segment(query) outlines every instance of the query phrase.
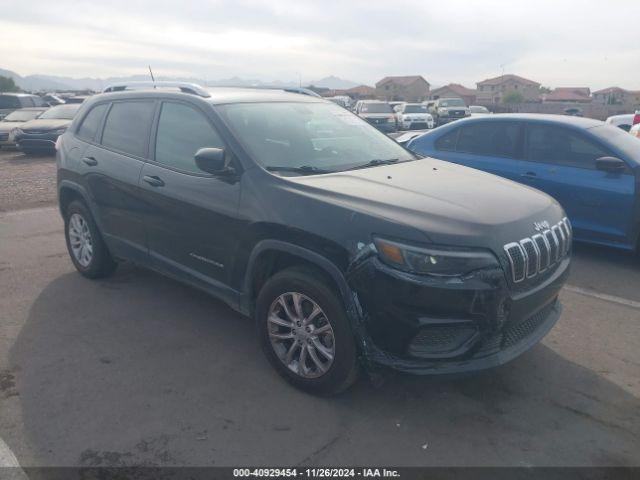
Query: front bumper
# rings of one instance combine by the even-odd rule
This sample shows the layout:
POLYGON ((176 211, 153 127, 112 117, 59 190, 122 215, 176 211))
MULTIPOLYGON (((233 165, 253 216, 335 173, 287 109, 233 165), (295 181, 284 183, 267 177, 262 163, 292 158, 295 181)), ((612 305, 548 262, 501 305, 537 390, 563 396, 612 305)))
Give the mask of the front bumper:
POLYGON ((403 130, 420 129, 430 129, 434 128, 434 120, 416 120, 414 121, 403 121, 401 125, 403 130))
POLYGON ((376 128, 381 131, 385 133, 392 133, 397 131, 397 126, 395 122, 389 122, 387 121, 383 122, 379 122, 375 119, 366 119, 368 123, 369 123, 376 128))
POLYGON ((502 269, 479 271, 464 278, 443 278, 412 275, 389 268, 373 256, 353 270, 349 278, 362 308, 362 330, 365 334, 363 353, 368 363, 414 374, 438 374, 471 371, 497 366, 513 359, 540 341, 558 320, 561 310, 558 294, 568 275, 570 261, 568 257, 558 264, 554 272, 538 284, 525 291, 512 290, 502 269))
POLYGON ((59 134, 50 132, 33 134, 24 131, 14 136, 14 140, 20 150, 27 151, 38 151, 55 152, 55 144, 59 134))

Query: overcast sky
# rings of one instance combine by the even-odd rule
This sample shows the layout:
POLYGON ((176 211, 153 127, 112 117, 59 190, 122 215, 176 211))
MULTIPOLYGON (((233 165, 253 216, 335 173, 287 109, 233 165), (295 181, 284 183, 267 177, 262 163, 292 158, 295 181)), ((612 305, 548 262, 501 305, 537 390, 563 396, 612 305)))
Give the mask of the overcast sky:
POLYGON ((145 73, 149 62, 157 74, 215 79, 237 76, 267 80, 310 80, 332 75, 371 85, 385 75, 421 74, 434 86, 456 81, 472 87, 479 80, 505 73, 515 73, 551 86, 587 86, 598 88, 614 85, 640 90, 640 2, 632 0, 505 0, 389 0, 385 1, 335 0, 224 0, 178 1, 106 0, 94 1, 48 0, 0 0, 0 66, 24 75, 36 73, 84 77, 103 77, 145 73))

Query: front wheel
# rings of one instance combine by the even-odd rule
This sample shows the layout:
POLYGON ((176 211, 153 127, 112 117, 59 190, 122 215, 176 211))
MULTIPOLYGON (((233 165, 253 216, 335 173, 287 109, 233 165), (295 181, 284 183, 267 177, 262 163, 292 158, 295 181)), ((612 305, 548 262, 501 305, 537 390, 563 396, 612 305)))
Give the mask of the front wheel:
POLYGON ((258 296, 256 306, 256 319, 260 342, 269 361, 284 378, 297 388, 317 394, 336 394, 346 389, 354 383, 358 374, 357 351, 352 332, 341 300, 320 275, 298 268, 290 268, 278 273, 266 282, 258 296))

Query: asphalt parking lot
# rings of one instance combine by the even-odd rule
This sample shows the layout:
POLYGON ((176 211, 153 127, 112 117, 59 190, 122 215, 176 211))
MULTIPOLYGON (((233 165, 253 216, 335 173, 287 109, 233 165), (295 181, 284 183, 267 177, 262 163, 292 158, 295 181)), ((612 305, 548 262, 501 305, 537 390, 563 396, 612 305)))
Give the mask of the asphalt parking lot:
POLYGON ((131 265, 123 265, 111 279, 93 282, 76 274, 66 253, 61 220, 55 205, 55 162, 51 157, 28 158, 19 153, 0 151, 0 459, 14 456, 22 466, 223 465, 569 466, 639 466, 640 458, 640 261, 629 254, 577 245, 570 282, 561 294, 565 309, 561 320, 541 344, 508 365, 473 375, 450 377, 393 376, 377 388, 364 380, 339 398, 317 398, 298 392, 282 381, 267 363, 254 340, 252 322, 200 292, 131 265))

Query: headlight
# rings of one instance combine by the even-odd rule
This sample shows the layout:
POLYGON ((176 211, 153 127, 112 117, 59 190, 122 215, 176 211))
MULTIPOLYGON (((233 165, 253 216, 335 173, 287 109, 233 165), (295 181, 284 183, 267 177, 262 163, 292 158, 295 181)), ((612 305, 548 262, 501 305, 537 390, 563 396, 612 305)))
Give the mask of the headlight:
POLYGON ((20 128, 16 127, 10 131, 10 135, 15 136, 23 133, 23 132, 20 128))
POLYGON ((406 271, 419 274, 427 274, 441 276, 459 276, 482 268, 499 267, 496 257, 488 252, 480 250, 462 249, 452 250, 440 247, 426 248, 407 245, 392 241, 375 238, 374 243, 379 256, 382 261, 390 266, 406 271))
POLYGON ((431 114, 427 114, 429 115, 426 115, 426 120, 428 121, 432 121, 433 119, 432 115, 431 114))

